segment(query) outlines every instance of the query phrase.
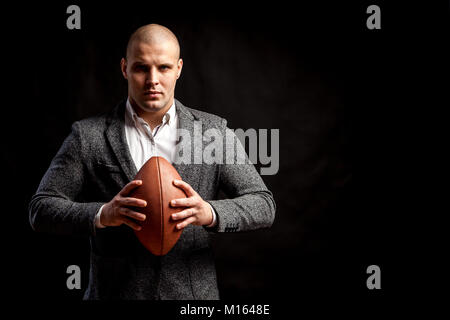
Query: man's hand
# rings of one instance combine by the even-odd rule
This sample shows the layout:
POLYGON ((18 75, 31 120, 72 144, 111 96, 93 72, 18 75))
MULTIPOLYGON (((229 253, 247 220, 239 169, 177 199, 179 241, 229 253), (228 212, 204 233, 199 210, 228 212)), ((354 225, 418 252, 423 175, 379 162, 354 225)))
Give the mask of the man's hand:
POLYGON ((111 201, 104 205, 100 217, 100 223, 105 226, 119 226, 123 224, 127 225, 135 230, 139 230, 142 228, 137 221, 143 221, 147 218, 144 214, 131 210, 128 206, 141 207, 146 207, 147 203, 145 200, 128 197, 127 196, 133 189, 142 184, 142 180, 133 180, 126 185, 111 201))
POLYGON ((174 214, 172 214, 172 219, 177 221, 178 220, 184 220, 176 225, 178 229, 182 229, 191 223, 195 225, 208 225, 212 223, 213 218, 213 214, 209 204, 201 198, 201 196, 187 183, 183 181, 179 180, 174 180, 174 185, 184 190, 188 197, 186 198, 175 199, 170 202, 172 207, 185 207, 184 210, 174 214))

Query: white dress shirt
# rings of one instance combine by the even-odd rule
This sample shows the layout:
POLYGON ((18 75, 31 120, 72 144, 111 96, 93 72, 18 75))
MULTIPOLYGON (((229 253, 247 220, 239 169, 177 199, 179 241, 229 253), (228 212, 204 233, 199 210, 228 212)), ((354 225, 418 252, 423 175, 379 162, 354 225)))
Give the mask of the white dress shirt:
MULTIPOLYGON (((153 156, 160 156, 165 158, 171 165, 175 159, 178 119, 174 102, 163 117, 162 122, 152 130, 147 122, 136 114, 130 102, 127 98, 125 114, 125 134, 130 153, 136 167, 137 171, 153 156)), ((100 222, 100 217, 104 204, 99 210, 96 216, 95 221, 96 227, 101 228, 105 227, 100 222)), ((211 210, 213 214, 213 221, 208 227, 216 226, 216 213, 210 204, 211 210)))
POLYGON ((131 155, 136 167, 137 171, 153 156, 160 156, 165 158, 168 162, 173 163, 175 159, 175 150, 177 135, 178 118, 174 102, 165 115, 163 117, 162 122, 151 131, 149 124, 136 113, 127 99, 125 117, 125 133, 126 139, 131 155))

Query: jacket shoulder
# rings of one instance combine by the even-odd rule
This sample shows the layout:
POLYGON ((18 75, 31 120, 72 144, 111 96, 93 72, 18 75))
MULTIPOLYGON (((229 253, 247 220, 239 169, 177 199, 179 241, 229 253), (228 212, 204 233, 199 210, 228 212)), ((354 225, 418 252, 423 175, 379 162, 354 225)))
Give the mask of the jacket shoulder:
POLYGON ((103 132, 107 126, 108 116, 107 114, 101 114, 103 115, 99 115, 93 116, 79 120, 75 121, 72 126, 72 128, 74 128, 78 129, 84 134, 88 133, 103 132))
POLYGON ((210 123, 213 126, 221 128, 226 127, 227 121, 226 119, 217 115, 203 111, 189 107, 184 106, 196 119, 206 123, 210 123))
POLYGON ((80 141, 84 146, 84 148, 88 148, 88 146, 94 146, 103 145, 105 137, 105 132, 108 126, 107 124, 108 118, 106 115, 98 115, 75 121, 72 125, 72 134, 79 137, 80 141))

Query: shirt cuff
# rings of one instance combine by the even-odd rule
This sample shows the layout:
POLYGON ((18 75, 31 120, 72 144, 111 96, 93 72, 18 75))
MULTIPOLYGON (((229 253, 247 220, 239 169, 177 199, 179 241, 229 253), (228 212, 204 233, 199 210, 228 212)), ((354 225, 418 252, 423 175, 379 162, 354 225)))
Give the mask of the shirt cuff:
POLYGON ((104 228, 107 226, 102 225, 100 221, 100 217, 102 210, 105 205, 105 204, 101 206, 95 217, 95 226, 98 228, 104 228))
POLYGON ((211 204, 208 203, 211 209, 213 217, 213 219, 211 223, 212 224, 210 224, 205 227, 209 228, 213 227, 217 224, 217 220, 216 213, 214 209, 211 205, 211 204))

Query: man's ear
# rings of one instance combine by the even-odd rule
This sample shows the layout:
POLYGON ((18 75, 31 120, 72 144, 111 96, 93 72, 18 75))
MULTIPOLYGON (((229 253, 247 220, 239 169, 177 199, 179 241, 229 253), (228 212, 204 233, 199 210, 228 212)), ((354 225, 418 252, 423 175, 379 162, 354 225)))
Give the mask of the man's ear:
POLYGON ((180 77, 182 69, 183 64, 183 60, 181 58, 178 60, 177 69, 178 69, 177 72, 177 80, 180 77))
POLYGON ((125 58, 122 58, 121 61, 121 70, 123 75, 125 79, 127 79, 127 75, 126 71, 127 67, 127 62, 125 58))

